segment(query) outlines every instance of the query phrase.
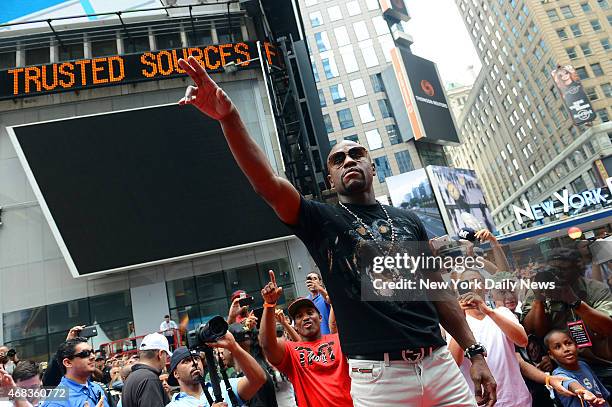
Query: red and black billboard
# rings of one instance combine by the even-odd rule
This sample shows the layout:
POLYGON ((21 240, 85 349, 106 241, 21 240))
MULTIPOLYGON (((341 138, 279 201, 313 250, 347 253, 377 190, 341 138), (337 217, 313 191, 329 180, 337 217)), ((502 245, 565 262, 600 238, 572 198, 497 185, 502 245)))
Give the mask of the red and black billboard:
MULTIPOLYGON (((178 77, 186 74, 184 70, 178 66, 178 59, 193 56, 204 66, 209 73, 222 72, 227 64, 234 63, 237 69, 246 69, 259 68, 257 42, 243 42, 147 52, 135 54, 110 56, 54 63, 45 65, 21 67, 0 71, 0 99, 10 99, 80 89, 178 77)), ((276 50, 270 43, 264 43, 262 52, 268 59, 269 64, 278 65, 276 50)))
POLYGON ((575 124, 580 125, 592 122, 595 118, 595 113, 582 86, 578 75, 574 68, 570 64, 565 66, 559 66, 551 72, 552 77, 564 100, 566 106, 570 113, 575 124))

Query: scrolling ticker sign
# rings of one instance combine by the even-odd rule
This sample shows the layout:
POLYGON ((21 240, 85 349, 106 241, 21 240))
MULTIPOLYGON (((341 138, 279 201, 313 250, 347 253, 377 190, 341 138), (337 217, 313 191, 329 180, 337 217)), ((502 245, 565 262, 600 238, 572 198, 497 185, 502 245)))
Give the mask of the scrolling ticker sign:
POLYGON ((580 125, 593 122, 595 118, 595 114, 587 96, 582 86, 578 75, 574 68, 570 64, 565 66, 559 66, 551 72, 553 79, 563 98, 565 104, 570 113, 575 124, 580 125))
MULTIPOLYGON (((241 42, 147 52, 124 55, 117 55, 34 66, 20 67, 0 71, 0 99, 11 99, 81 89, 179 77, 186 74, 184 70, 178 66, 178 59, 193 56, 211 73, 222 72, 227 64, 234 63, 238 70, 259 68, 257 43, 250 41, 241 42)), ((280 60, 273 45, 265 42, 262 51, 270 65, 279 65, 280 60)))

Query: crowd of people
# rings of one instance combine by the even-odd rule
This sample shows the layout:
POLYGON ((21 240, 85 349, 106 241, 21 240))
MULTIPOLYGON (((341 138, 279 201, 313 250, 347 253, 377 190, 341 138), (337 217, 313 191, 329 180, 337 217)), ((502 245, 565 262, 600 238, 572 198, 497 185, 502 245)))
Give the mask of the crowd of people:
MULTIPOLYGON (((319 271, 308 274, 305 282, 310 295, 291 302, 285 315, 278 304, 283 294, 272 271, 261 295, 264 302, 259 318, 245 303, 246 292, 234 292, 226 321, 228 329, 203 347, 168 342, 176 325, 167 317, 159 330, 144 337, 133 355, 98 356, 86 339, 79 337, 80 326, 71 330, 41 377, 34 363, 8 358, 8 349, 0 348, 0 382, 4 391, 13 394, 15 406, 37 406, 40 400, 23 393, 15 398, 13 388, 44 386, 68 389, 67 398, 43 401, 42 406, 134 407, 189 406, 346 406, 367 407, 390 406, 456 407, 481 405, 509 407, 548 406, 609 406, 612 377, 612 303, 607 264, 594 264, 583 241, 576 247, 556 247, 524 266, 513 266, 494 236, 485 229, 473 233, 475 243, 487 243, 492 248, 486 253, 472 243, 453 246, 453 256, 485 256, 481 266, 458 269, 425 268, 412 275, 440 283, 450 280, 468 284, 440 290, 433 299, 425 293, 411 293, 399 301, 383 297, 385 292, 374 298, 363 297, 373 256, 392 258, 403 251, 418 255, 439 256, 442 250, 432 244, 419 218, 412 212, 377 203, 372 182, 376 170, 366 148, 350 140, 333 145, 327 160, 330 186, 338 193, 338 205, 306 200, 287 180, 276 175, 258 145, 250 138, 238 112, 226 93, 214 83, 194 57, 178 62, 194 81, 179 104, 192 105, 219 122, 236 162, 253 187, 308 249, 319 271), (514 283, 523 279, 552 285, 536 285, 522 293, 514 283), (493 288, 486 289, 485 281, 495 281, 493 288)), ((401 274, 395 267, 385 266, 384 278, 401 274)))

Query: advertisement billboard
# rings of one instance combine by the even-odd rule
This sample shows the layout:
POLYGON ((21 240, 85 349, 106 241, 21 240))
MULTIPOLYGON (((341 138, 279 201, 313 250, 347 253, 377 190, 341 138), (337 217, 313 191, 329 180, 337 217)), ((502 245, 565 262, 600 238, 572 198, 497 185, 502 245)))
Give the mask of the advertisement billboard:
POLYGON ((425 227, 429 238, 442 236, 447 233, 429 180, 425 169, 421 168, 416 170, 385 178, 393 206, 414 212, 420 219, 425 227))
POLYGON ((461 229, 466 227, 476 230, 487 228, 494 234, 496 230, 491 213, 486 203, 483 191, 473 170, 436 166, 427 166, 427 172, 446 227, 450 234, 457 234, 461 229))
POLYGON ((551 72, 553 79, 563 98, 565 105, 569 112, 575 124, 580 125, 593 122, 596 116, 594 112, 587 96, 581 84, 579 76, 572 65, 560 66, 551 72))
POLYGON ((459 145, 458 134, 436 66, 433 62, 417 56, 404 48, 393 48, 391 54, 393 67, 415 139, 437 144, 450 145, 459 145))
POLYGON ((406 6, 404 0, 379 0, 382 12, 385 16, 389 16, 396 20, 409 21, 410 17, 406 6))
POLYGON ((234 161, 218 122, 203 115, 193 107, 183 107, 173 104, 168 105, 31 124, 8 128, 11 140, 51 230, 67 264, 74 277, 145 267, 262 243, 287 239, 292 234, 277 218, 271 208, 257 195, 234 161))

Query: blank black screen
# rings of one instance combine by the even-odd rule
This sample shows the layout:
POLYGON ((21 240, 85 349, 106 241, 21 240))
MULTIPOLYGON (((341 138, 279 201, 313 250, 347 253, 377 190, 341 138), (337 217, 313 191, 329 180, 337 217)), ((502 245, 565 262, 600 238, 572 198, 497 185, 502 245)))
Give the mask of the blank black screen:
POLYGON ((190 106, 182 107, 173 105, 23 126, 14 129, 18 141, 68 250, 81 275, 290 235, 289 231, 277 218, 274 213, 254 191, 232 157, 219 124, 190 106))

